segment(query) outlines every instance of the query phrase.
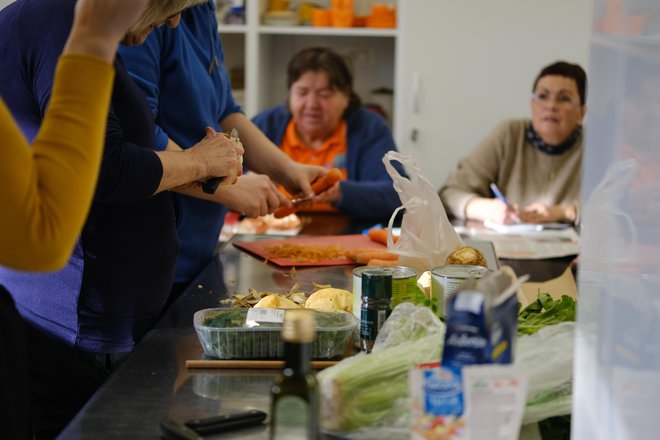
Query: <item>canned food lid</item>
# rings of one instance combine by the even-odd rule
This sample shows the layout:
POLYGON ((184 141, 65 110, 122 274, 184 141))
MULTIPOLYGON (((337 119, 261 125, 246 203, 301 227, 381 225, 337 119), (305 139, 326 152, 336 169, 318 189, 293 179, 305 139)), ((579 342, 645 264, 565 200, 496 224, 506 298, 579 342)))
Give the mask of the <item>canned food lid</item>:
POLYGON ((353 270, 353 275, 359 277, 366 273, 384 273, 391 274, 394 280, 409 278, 413 277, 417 278, 418 274, 416 270, 407 267, 401 266, 363 266, 357 268, 353 270))
POLYGON ((361 285, 362 289, 362 296, 374 299, 391 299, 392 295, 392 276, 393 275, 381 272, 379 273, 364 273, 362 277, 362 281, 361 285))
POLYGON ((484 266, 462 265, 446 265, 444 266, 440 266, 432 269, 431 273, 436 276, 458 278, 480 278, 492 271, 484 266))

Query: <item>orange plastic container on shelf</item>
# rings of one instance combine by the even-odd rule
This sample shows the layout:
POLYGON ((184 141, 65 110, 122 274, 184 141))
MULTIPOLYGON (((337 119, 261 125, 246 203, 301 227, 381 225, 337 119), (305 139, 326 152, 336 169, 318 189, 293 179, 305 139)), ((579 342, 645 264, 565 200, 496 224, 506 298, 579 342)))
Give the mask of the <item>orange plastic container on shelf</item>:
POLYGON ((353 11, 344 9, 331 9, 330 14, 331 12, 331 22, 333 27, 352 27, 353 23, 353 11))
POLYGON ((366 27, 367 23, 367 17, 365 16, 354 16, 352 26, 355 27, 366 27))
POLYGON ((332 0, 331 3, 331 10, 348 10, 353 11, 354 6, 353 1, 354 0, 332 0))
POLYGON ((318 8, 314 8, 311 12, 311 21, 313 26, 318 27, 329 27, 331 24, 331 17, 330 10, 326 9, 318 8))
POLYGON ((371 6, 372 13, 367 17, 366 23, 367 27, 378 28, 396 28, 396 11, 394 8, 384 5, 375 4, 371 6))
POLYGON ((289 9, 289 0, 270 0, 268 11, 285 11, 289 9))

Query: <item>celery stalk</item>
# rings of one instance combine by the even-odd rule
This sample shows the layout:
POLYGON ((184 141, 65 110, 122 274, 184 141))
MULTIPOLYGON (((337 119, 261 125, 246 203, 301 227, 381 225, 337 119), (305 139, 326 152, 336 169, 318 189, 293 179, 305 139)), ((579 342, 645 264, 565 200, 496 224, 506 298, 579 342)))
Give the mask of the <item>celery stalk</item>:
POLYGON ((356 356, 348 362, 342 362, 319 373, 317 377, 321 386, 322 396, 322 427, 327 430, 338 432, 353 431, 362 427, 376 425, 392 416, 395 399, 408 397, 408 373, 410 368, 419 363, 439 361, 443 340, 442 335, 433 334, 417 340, 376 351, 368 355, 362 354, 356 356))

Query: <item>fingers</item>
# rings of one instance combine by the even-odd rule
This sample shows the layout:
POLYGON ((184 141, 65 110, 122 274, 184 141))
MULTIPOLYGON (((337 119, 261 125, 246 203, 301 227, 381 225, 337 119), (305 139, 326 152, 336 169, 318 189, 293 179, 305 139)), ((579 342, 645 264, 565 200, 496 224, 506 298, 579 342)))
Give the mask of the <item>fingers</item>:
POLYGON ((217 132, 211 127, 207 126, 205 129, 206 136, 207 138, 211 138, 217 135, 217 132))
POLYGON ((303 197, 312 197, 315 195, 311 187, 311 182, 316 180, 327 172, 327 170, 321 166, 309 165, 293 162, 292 161, 292 166, 286 171, 286 175, 291 177, 288 182, 281 182, 291 194, 299 194, 303 197))
POLYGON ((196 155, 204 166, 205 172, 203 179, 211 177, 217 177, 222 178, 220 185, 225 186, 235 183, 237 178, 242 172, 241 158, 244 151, 242 146, 239 142, 235 142, 225 136, 218 136, 216 132, 211 128, 207 128, 205 137, 197 144, 187 151, 196 155))

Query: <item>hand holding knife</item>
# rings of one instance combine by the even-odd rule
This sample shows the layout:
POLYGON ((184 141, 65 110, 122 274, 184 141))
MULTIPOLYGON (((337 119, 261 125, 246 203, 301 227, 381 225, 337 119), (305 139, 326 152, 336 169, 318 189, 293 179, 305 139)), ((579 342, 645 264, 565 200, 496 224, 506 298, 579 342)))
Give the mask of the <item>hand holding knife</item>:
MULTIPOLYGON (((223 179, 219 177, 215 177, 207 180, 202 187, 203 192, 209 194, 214 194, 222 180, 223 179)), ((238 132, 236 128, 232 128, 232 130, 228 133, 220 133, 227 137, 234 142, 241 142, 238 136, 238 132)), ((239 158, 239 161, 242 167, 243 159, 242 154, 239 158)))
MULTIPOLYGON (((341 171, 337 168, 332 168, 325 174, 312 183, 311 188, 315 196, 327 190, 331 187, 338 181, 341 179, 342 175, 341 171)), ((277 209, 274 213, 275 218, 282 218, 294 213, 300 208, 314 199, 314 197, 297 197, 290 200, 292 204, 290 207, 284 207, 277 209)))

